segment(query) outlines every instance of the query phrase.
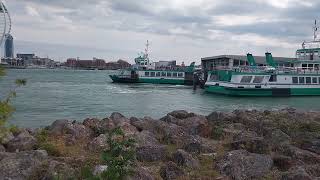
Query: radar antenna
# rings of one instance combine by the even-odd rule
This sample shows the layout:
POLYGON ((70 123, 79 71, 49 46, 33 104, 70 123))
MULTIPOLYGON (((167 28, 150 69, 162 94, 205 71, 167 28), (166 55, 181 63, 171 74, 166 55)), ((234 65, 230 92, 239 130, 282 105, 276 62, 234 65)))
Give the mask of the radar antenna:
POLYGON ((315 26, 313 27, 314 33, 314 41, 317 41, 317 33, 319 26, 317 24, 317 20, 315 20, 315 26))

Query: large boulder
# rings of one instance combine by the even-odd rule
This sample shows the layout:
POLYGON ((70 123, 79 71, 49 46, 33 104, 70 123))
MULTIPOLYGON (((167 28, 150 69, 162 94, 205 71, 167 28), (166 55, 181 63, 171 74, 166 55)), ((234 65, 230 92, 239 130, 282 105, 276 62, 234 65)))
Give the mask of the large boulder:
POLYGON ((92 140, 92 141, 89 142, 87 147, 88 147, 89 150, 93 152, 100 152, 108 148, 107 137, 107 135, 103 134, 100 135, 92 140))
POLYGON ((229 176, 233 179, 238 180, 253 179, 257 179, 267 174, 270 170, 273 164, 273 162, 270 156, 269 155, 265 155, 250 153, 248 151, 244 150, 236 150, 234 151, 228 152, 224 157, 223 159, 218 162, 217 167, 220 171, 223 174, 229 176))
POLYGON ((283 144, 290 144, 291 140, 292 140, 289 135, 288 135, 279 129, 275 129, 268 133, 265 137, 266 141, 273 147, 276 147, 283 144))
POLYGON ((94 134, 92 130, 84 125, 76 122, 71 122, 67 120, 57 120, 47 129, 49 129, 49 133, 56 136, 62 136, 67 134, 71 134, 73 136, 77 139, 89 138, 94 134))
POLYGON ((263 137, 243 137, 245 138, 240 138, 237 140, 230 143, 231 149, 235 150, 244 149, 252 153, 256 153, 265 154, 270 152, 270 150, 269 146, 266 142, 263 137))
POLYGON ((293 158, 294 160, 303 162, 305 164, 319 164, 320 160, 320 156, 315 153, 305 150, 299 148, 291 145, 282 145, 284 146, 279 146, 279 152, 283 153, 282 154, 293 158))
POLYGON ((176 110, 178 111, 174 111, 167 114, 169 115, 176 118, 180 119, 184 119, 195 116, 195 114, 191 113, 186 112, 188 111, 182 110, 176 110))
POLYGON ((181 120, 176 123, 178 126, 182 126, 185 130, 187 132, 191 135, 198 135, 204 137, 209 137, 211 134, 212 129, 208 122, 208 121, 205 116, 201 116, 197 115, 198 116, 194 116, 184 119, 181 120))
POLYGON ((5 145, 9 142, 14 139, 14 136, 12 132, 7 132, 1 140, 1 142, 0 143, 4 145, 5 145))
POLYGON ((128 119, 123 115, 119 113, 115 112, 114 113, 113 112, 109 118, 113 121, 113 122, 117 127, 120 123, 125 122, 130 123, 130 120, 128 119))
POLYGON ((199 136, 189 136, 184 139, 184 144, 183 142, 182 148, 186 151, 192 154, 209 153, 213 153, 215 152, 214 145, 207 142, 207 139, 202 138, 199 136))
POLYGON ((233 113, 216 112, 213 112, 207 116, 208 122, 212 125, 219 125, 219 126, 224 124, 231 123, 234 118, 236 118, 233 113))
POLYGON ((0 144, 0 152, 5 152, 6 150, 4 146, 0 144))
POLYGON ((313 180, 314 178, 309 175, 303 167, 296 167, 291 169, 286 173, 284 173, 283 177, 282 175, 282 180, 313 180))
POLYGON ((169 162, 165 164, 165 165, 161 167, 160 171, 160 175, 163 179, 164 180, 173 180, 178 178, 184 175, 184 171, 181 169, 174 163, 170 161, 169 162))
POLYGON ((177 165, 194 169, 196 169, 200 167, 199 161, 192 157, 192 155, 181 149, 179 149, 172 155, 172 159, 177 165))
POLYGON ((125 178, 125 180, 153 180, 155 179, 147 169, 142 167, 137 167, 136 169, 135 167, 133 174, 128 176, 128 177, 125 178))
POLYGON ((22 131, 20 134, 13 139, 7 143, 7 151, 12 152, 21 151, 25 151, 32 150, 36 148, 37 142, 36 138, 30 135, 28 131, 22 131))
POLYGON ((153 145, 150 145, 146 146, 142 146, 137 148, 136 151, 136 156, 138 161, 145 162, 151 162, 165 160, 166 158, 166 146, 153 145))
POLYGON ((303 141, 301 145, 301 147, 302 149, 310 151, 318 154, 319 156, 320 154, 320 138, 316 139, 308 139, 303 141))
POLYGON ((36 151, 27 151, 16 153, 0 153, 0 177, 4 179, 24 180, 29 178, 35 170, 41 167, 43 162, 47 160, 48 158, 46 151, 38 150, 36 151))
POLYGON ((137 140, 137 145, 138 147, 152 145, 159 145, 159 142, 154 135, 154 134, 149 131, 145 130, 141 131, 141 132, 136 134, 135 136, 136 142, 137 140))

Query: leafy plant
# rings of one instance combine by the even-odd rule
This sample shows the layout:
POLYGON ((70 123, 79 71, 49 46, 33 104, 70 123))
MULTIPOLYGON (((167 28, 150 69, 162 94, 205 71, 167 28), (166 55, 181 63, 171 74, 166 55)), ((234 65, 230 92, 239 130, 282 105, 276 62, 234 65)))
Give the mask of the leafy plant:
MULTIPOLYGON (((1 98, 0 101, 0 141, 5 137, 7 132, 10 131, 10 127, 8 127, 7 123, 8 121, 15 109, 14 108, 11 104, 11 102, 12 98, 16 97, 16 88, 26 85, 26 79, 17 79, 15 82, 16 85, 14 89, 10 91, 8 95, 2 100, 1 98)), ((5 70, 0 65, 0 78, 4 76, 5 74, 5 70)))
POLYGON ((109 149, 104 151, 102 155, 102 158, 104 162, 108 165, 108 167, 106 171, 102 173, 101 177, 104 179, 120 180, 122 179, 131 173, 132 173, 134 164, 135 162, 135 140, 131 138, 126 138, 121 128, 115 128, 108 133, 108 137, 107 141, 109 145, 109 149))

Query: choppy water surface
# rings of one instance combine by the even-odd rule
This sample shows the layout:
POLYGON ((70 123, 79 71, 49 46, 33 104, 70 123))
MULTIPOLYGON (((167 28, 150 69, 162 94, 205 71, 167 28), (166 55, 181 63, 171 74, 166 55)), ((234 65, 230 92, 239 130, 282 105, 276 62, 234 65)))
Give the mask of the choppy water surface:
POLYGON ((26 78, 28 81, 27 86, 18 89, 17 97, 14 101, 16 110, 11 122, 17 125, 25 127, 38 127, 45 126, 58 119, 82 120, 88 117, 95 117, 102 118, 108 116, 113 112, 120 112, 127 116, 135 116, 137 117, 150 116, 154 118, 160 118, 170 111, 175 110, 182 109, 206 115, 213 111, 232 111, 236 109, 279 109, 289 107, 305 110, 320 110, 320 97, 301 97, 279 98, 246 98, 228 97, 210 94, 206 93, 201 90, 193 91, 192 87, 184 86, 164 85, 142 84, 113 84, 108 76, 113 71, 84 71, 62 70, 7 70, 7 77, 0 79, 0 97, 8 93, 9 89, 13 87, 14 80, 18 78, 26 78))

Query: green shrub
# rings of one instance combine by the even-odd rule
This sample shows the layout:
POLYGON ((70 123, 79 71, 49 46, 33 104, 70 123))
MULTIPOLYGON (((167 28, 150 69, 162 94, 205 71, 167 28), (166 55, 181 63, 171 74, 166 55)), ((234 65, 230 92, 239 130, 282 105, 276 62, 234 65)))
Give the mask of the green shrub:
MULTIPOLYGON (((5 137, 8 131, 10 131, 10 129, 7 124, 8 121, 14 111, 14 107, 11 104, 11 99, 15 97, 16 97, 16 88, 22 86, 26 84, 26 80, 24 79, 17 79, 15 83, 16 83, 16 87, 12 90, 9 93, 2 101, 0 98, 0 141, 5 137)), ((5 75, 5 70, 4 72, 3 66, 2 68, 0 64, 0 78, 5 75)))
POLYGON ((102 173, 101 177, 104 179, 120 180, 122 179, 133 172, 133 168, 135 161, 135 143, 134 139, 131 138, 127 139, 124 134, 124 133, 120 128, 116 128, 108 133, 108 137, 107 141, 109 145, 109 150, 105 150, 102 155, 102 158, 104 162, 108 165, 108 167, 106 171, 102 173))
POLYGON ((211 134, 211 138, 216 140, 220 140, 222 139, 224 134, 223 127, 219 126, 215 126, 212 130, 211 134))

